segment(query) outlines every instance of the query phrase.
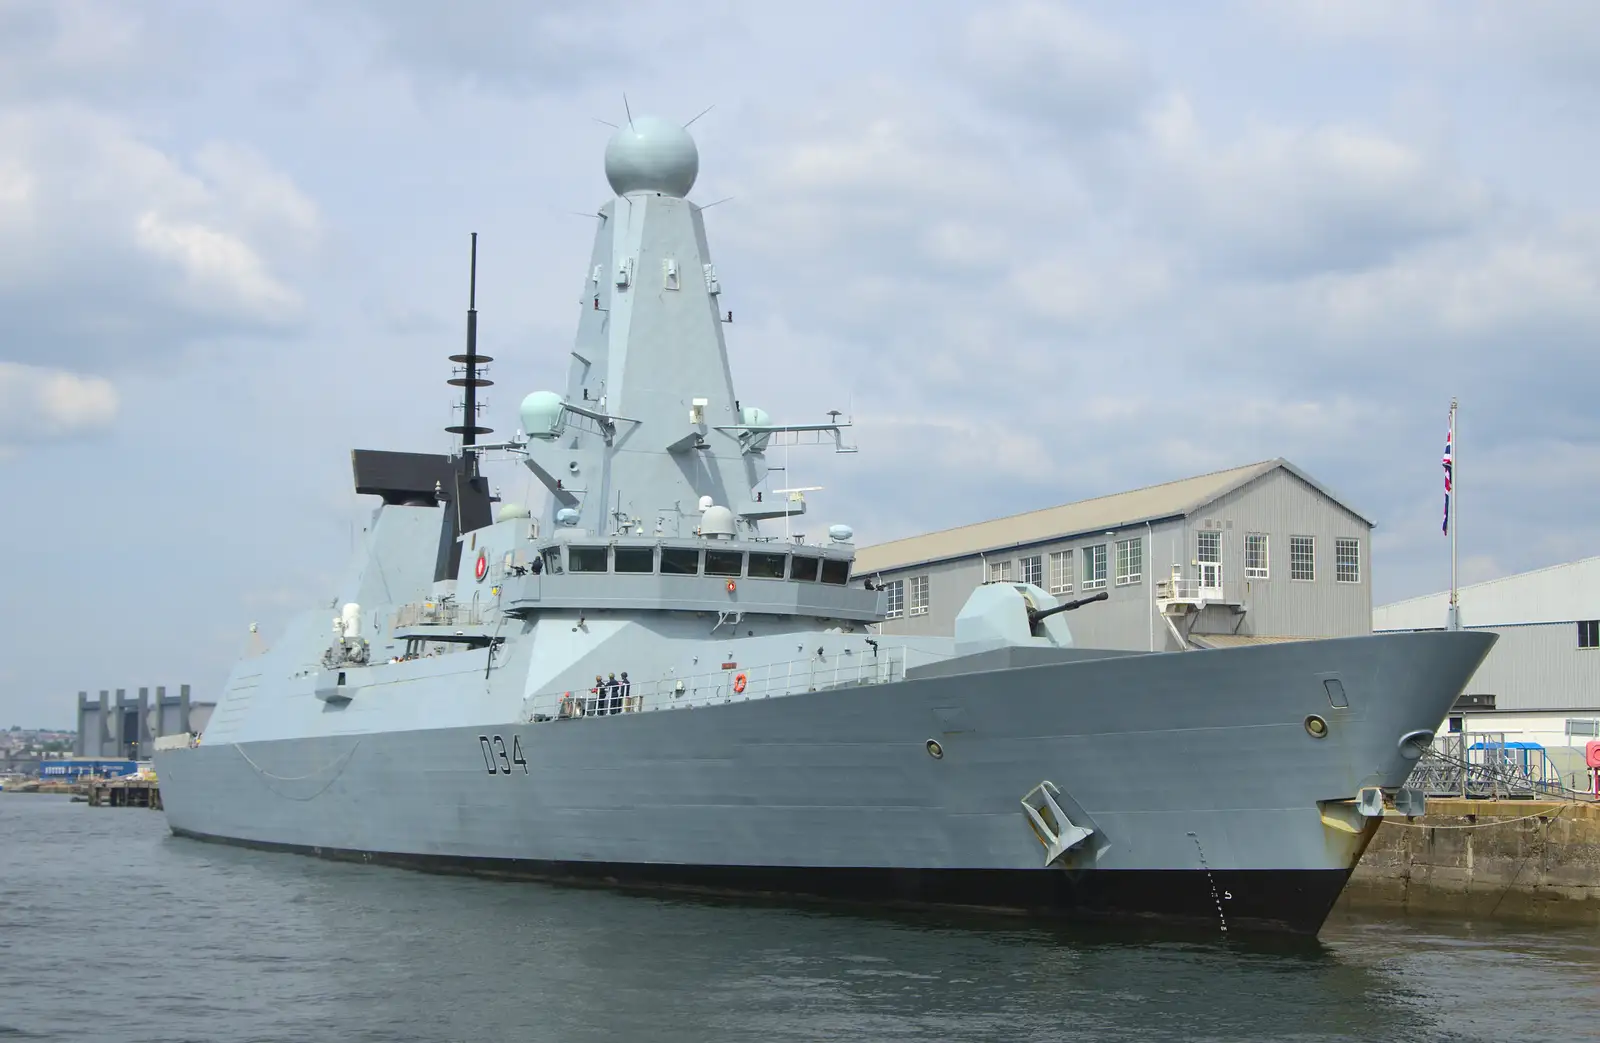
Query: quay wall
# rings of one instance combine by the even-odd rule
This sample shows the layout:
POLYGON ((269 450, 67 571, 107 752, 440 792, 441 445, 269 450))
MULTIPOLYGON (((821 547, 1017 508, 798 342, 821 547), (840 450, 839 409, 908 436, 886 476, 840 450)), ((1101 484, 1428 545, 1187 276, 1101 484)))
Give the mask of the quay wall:
POLYGON ((1582 802, 1496 801, 1429 799, 1427 815, 1414 819, 1386 818, 1357 867, 1341 899, 1340 907, 1349 913, 1399 912, 1464 920, 1516 920, 1562 924, 1600 925, 1600 804, 1582 802))

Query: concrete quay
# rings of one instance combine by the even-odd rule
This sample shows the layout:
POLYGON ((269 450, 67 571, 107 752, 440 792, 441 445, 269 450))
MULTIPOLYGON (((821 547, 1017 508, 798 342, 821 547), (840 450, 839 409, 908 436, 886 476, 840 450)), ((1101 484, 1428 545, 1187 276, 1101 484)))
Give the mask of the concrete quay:
POLYGON ((1583 801, 1429 799, 1425 817, 1386 817, 1357 866, 1337 908, 1362 919, 1383 912, 1449 917, 1458 920, 1512 920, 1558 924, 1600 925, 1600 804, 1583 801))

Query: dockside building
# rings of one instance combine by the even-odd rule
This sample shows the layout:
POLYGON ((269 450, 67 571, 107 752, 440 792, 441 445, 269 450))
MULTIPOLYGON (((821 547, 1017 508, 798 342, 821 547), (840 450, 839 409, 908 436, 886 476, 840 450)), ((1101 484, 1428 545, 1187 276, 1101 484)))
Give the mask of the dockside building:
MULTIPOLYGON (((1600 736, 1600 557, 1589 558, 1458 588, 1461 627, 1498 632, 1500 639, 1468 683, 1445 725, 1450 732, 1501 734, 1507 742, 1534 742, 1546 747, 1581 747, 1600 736)), ((1448 592, 1440 592, 1381 606, 1374 611, 1374 631, 1442 630, 1447 620, 1448 592)))
POLYGON ((949 635, 966 596, 982 582, 1025 580, 1065 600, 1107 591, 1108 600, 1072 613, 1069 621, 1078 645, 1136 650, 1169 650, 1287 639, 1334 637, 1371 632, 1370 519, 1289 461, 1277 459, 866 547, 857 552, 856 574, 886 587, 889 618, 880 627, 886 633, 949 635))

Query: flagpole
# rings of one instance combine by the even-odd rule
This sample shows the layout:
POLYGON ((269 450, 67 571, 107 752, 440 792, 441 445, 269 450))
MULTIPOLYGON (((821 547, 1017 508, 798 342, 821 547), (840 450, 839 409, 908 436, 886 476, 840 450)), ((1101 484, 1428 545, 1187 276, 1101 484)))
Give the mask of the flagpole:
POLYGON ((1447 630, 1460 630, 1458 591, 1457 553, 1459 498, 1459 450, 1456 430, 1457 400, 1453 397, 1450 407, 1449 426, 1451 446, 1451 489, 1448 508, 1450 537, 1451 575, 1449 606, 1447 618, 1447 630))

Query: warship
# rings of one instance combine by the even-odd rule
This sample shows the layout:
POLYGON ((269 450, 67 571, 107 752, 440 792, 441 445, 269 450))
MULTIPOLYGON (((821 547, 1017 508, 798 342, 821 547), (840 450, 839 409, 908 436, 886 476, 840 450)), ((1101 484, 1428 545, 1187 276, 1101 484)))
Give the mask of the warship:
POLYGON ((478 352, 474 234, 465 354, 452 355, 463 413, 445 454, 353 450, 354 489, 379 500, 330 607, 311 607, 234 665, 203 734, 164 737, 153 755, 171 832, 183 837, 437 871, 794 901, 994 911, 1032 918, 1125 918, 1316 934, 1385 814, 1420 813, 1422 799, 1404 783, 1495 635, 1447 630, 1158 653, 1075 647, 1066 613, 1095 608, 1020 582, 984 583, 968 597, 948 638, 884 635, 885 591, 853 572, 854 532, 840 523, 807 540, 807 500, 769 453, 800 444, 851 452, 851 418, 834 410, 820 423, 782 423, 738 397, 725 343, 726 311, 700 208, 688 200, 701 161, 686 127, 634 116, 609 139, 603 165, 614 196, 598 210, 565 390, 529 393, 514 437, 490 443, 477 398, 490 358, 478 352), (525 466, 547 494, 539 514, 491 494, 486 456, 525 466))

